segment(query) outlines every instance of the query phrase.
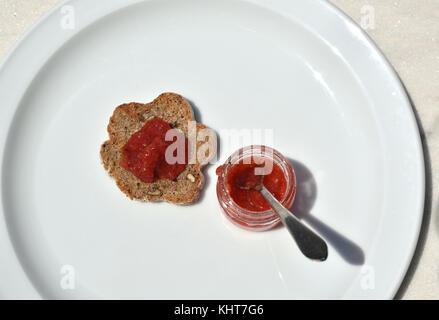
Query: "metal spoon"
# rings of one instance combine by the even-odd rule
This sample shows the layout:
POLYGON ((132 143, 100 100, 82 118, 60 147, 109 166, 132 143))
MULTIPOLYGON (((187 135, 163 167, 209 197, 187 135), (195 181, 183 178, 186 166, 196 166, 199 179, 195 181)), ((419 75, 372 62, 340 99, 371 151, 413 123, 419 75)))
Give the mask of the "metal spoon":
POLYGON ((307 257, 314 260, 325 261, 328 255, 328 250, 326 242, 317 234, 306 226, 277 200, 262 184, 259 191, 273 209, 280 217, 282 222, 293 237, 302 253, 307 257))
POLYGON ((299 248, 304 255, 312 260, 325 261, 328 255, 328 250, 326 242, 317 234, 306 226, 278 201, 264 186, 262 182, 264 177, 260 175, 258 176, 253 176, 253 179, 247 180, 244 184, 239 186, 241 189, 250 190, 252 189, 260 192, 261 194, 274 210, 280 217, 283 224, 288 230, 295 240, 299 248))

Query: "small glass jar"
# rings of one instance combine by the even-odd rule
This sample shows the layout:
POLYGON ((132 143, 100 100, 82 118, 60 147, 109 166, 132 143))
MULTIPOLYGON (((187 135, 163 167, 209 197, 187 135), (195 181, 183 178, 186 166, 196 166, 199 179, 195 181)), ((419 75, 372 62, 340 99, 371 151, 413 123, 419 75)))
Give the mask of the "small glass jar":
POLYGON ((257 145, 252 145, 238 150, 230 156, 222 166, 218 168, 217 195, 219 203, 224 213, 232 222, 240 227, 250 230, 257 231, 264 231, 272 228, 280 223, 280 218, 276 212, 272 209, 264 211, 253 211, 240 207, 232 198, 227 187, 227 178, 229 170, 236 164, 245 159, 252 158, 256 161, 265 159, 274 163, 281 168, 287 183, 284 198, 280 201, 286 208, 290 209, 293 203, 295 197, 296 189, 295 173, 290 163, 284 156, 274 149, 265 146, 257 145))

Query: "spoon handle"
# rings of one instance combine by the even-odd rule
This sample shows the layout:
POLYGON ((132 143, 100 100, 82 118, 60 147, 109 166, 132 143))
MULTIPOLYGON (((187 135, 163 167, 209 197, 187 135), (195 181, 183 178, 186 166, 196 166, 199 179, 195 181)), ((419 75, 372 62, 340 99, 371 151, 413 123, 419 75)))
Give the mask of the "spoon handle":
POLYGON ((328 253, 327 243, 318 235, 304 224, 287 209, 262 185, 260 192, 270 205, 276 212, 280 216, 281 220, 295 240, 299 248, 306 257, 315 260, 323 261, 327 259, 328 253))

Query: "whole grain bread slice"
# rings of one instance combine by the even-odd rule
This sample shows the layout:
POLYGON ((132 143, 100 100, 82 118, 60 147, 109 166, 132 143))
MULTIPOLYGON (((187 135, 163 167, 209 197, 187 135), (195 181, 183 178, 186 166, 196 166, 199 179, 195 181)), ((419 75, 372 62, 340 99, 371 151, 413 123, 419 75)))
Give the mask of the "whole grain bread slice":
MULTIPOLYGON (((111 117, 107 129, 110 138, 101 145, 100 154, 104 167, 115 180, 118 188, 130 198, 145 201, 163 200, 178 204, 187 204, 196 201, 204 184, 204 177, 201 171, 202 167, 206 164, 208 159, 214 156, 214 141, 210 138, 196 142, 196 151, 205 143, 211 143, 211 149, 207 148, 207 159, 201 164, 197 158, 195 163, 186 165, 185 169, 175 180, 163 179, 150 183, 143 182, 130 172, 119 165, 122 154, 121 149, 132 135, 143 127, 147 121, 157 117, 169 123, 172 128, 181 130, 188 138, 188 121, 195 121, 192 109, 188 102, 180 95, 173 93, 163 93, 152 102, 145 104, 132 102, 118 106, 111 117)), ((197 133, 204 129, 209 130, 206 126, 196 122, 197 133)))

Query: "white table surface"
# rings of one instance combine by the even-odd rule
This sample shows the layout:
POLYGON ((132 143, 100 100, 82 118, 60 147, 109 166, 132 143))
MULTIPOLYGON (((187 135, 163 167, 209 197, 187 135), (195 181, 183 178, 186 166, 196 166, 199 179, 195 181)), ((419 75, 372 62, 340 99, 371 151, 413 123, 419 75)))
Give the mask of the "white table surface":
MULTIPOLYGON (((427 200, 423 226, 417 250, 408 273, 396 297, 404 299, 439 299, 439 208, 438 204, 439 160, 439 0, 332 0, 332 2, 365 28, 367 32, 378 45, 393 65, 409 92, 423 129, 428 170, 427 175, 427 200)), ((0 0, 0 61, 25 31, 40 17, 61 0, 0 0)))

